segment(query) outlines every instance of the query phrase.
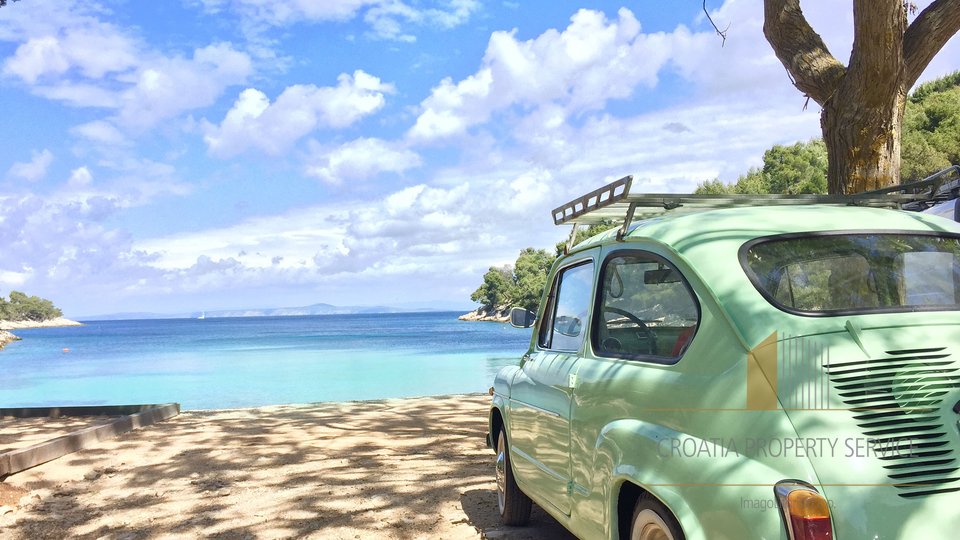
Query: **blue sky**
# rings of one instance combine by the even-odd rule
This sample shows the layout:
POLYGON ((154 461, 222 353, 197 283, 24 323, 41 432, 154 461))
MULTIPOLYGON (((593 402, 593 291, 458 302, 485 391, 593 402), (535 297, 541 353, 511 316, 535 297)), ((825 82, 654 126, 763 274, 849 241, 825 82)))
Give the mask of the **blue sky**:
MULTIPOLYGON (((715 21, 731 28, 723 47, 694 0, 579 3, 459 0, 210 0, 130 1, 23 0, 0 9, 0 138, 0 293, 16 289, 51 298, 71 316, 127 311, 176 312, 311 304, 470 307, 469 296, 489 266, 510 263, 524 246, 549 247, 568 233, 551 225, 550 208, 622 175, 635 174, 635 191, 688 191, 707 178, 731 180, 760 162, 765 148, 819 136, 819 110, 805 105, 763 38, 761 0, 709 1, 715 21)), ((808 0, 801 3, 811 22, 842 62, 849 56, 852 19, 848 2, 808 0)), ((960 43, 955 37, 927 69, 923 81, 960 68, 960 43)))

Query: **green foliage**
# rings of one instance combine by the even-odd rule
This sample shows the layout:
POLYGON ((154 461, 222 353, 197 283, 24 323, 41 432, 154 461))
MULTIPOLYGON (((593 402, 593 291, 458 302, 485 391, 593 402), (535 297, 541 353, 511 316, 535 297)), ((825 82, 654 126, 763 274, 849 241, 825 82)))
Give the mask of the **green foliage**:
POLYGON ((815 139, 805 143, 801 142, 788 146, 776 145, 764 152, 764 166, 759 169, 753 168, 743 175, 733 184, 725 184, 719 180, 706 181, 698 185, 695 194, 794 194, 827 193, 827 154, 825 145, 821 139, 815 139))
POLYGON ((695 191, 696 194, 717 195, 724 195, 733 193, 734 186, 731 184, 727 184, 718 179, 707 180, 699 184, 695 191))
POLYGON ((547 281, 549 270, 556 257, 543 249, 526 248, 520 254, 515 265, 515 272, 516 296, 513 303, 518 306, 535 311, 538 306, 547 281))
MULTIPOLYGON (((574 241, 574 245, 578 244, 598 234, 602 233, 619 226, 619 224, 611 220, 607 220, 601 223, 591 225, 585 229, 578 229, 574 241)), ((567 245, 567 240, 559 241, 555 246, 555 252, 556 256, 563 255, 567 245)))
POLYGON ((0 320, 17 321, 42 321, 62 316, 62 312, 49 300, 34 296, 28 296, 24 293, 19 291, 10 291, 9 300, 0 296, 0 320))
POLYGON ((516 287, 513 280, 513 267, 509 265, 501 267, 491 267, 488 272, 484 275, 484 282, 471 296, 471 300, 479 303, 488 310, 509 304, 516 295, 516 287))
POLYGON ((960 161, 960 70, 950 75, 919 86, 911 96, 907 104, 902 128, 901 173, 903 182, 919 180, 960 161))
POLYGON ((527 248, 522 250, 513 266, 491 267, 484 276, 484 282, 471 296, 471 300, 479 303, 487 310, 491 310, 515 306, 536 310, 545 286, 550 267, 556 258, 546 250, 542 249, 527 248))
POLYGON ((960 70, 941 78, 918 85, 909 98, 911 103, 921 103, 928 97, 933 94, 940 93, 960 86, 960 70))

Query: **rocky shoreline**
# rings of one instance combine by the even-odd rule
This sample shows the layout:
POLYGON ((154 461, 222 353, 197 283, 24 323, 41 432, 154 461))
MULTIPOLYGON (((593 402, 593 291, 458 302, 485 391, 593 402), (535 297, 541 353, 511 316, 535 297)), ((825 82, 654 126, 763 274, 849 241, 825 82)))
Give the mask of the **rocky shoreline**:
POLYGON ((81 323, 61 317, 56 318, 43 321, 10 321, 0 320, 0 350, 8 343, 22 339, 8 331, 10 330, 40 328, 74 326, 81 326, 81 323))
POLYGON ((482 307, 458 317, 459 320, 475 322, 477 321, 484 322, 489 322, 508 323, 510 320, 510 307, 503 307, 489 311, 482 307))

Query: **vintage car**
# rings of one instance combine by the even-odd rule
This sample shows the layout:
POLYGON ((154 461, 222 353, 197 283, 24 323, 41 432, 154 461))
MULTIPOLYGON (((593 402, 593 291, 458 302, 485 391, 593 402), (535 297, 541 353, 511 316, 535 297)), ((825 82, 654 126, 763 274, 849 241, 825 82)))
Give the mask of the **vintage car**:
POLYGON ((525 525, 534 502, 580 538, 652 540, 841 539, 952 539, 960 530, 960 224, 936 216, 896 209, 903 200, 892 196, 710 197, 630 194, 629 176, 554 210, 556 223, 589 224, 620 217, 623 225, 572 247, 554 264, 538 314, 514 310, 515 324, 534 327, 530 347, 518 365, 501 369, 492 388, 488 443, 495 451, 498 504, 504 524, 525 525), (639 220, 654 209, 662 215, 639 220))

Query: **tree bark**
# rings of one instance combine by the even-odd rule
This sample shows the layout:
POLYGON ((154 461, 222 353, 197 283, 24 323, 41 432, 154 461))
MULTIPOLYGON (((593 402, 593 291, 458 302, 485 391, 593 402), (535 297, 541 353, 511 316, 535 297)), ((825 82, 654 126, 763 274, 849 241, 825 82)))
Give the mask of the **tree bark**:
POLYGON ((828 189, 831 194, 850 194, 897 184, 900 180, 900 135, 907 93, 931 60, 949 39, 960 30, 960 0, 936 0, 925 9, 908 28, 904 0, 854 0, 854 42, 849 64, 846 68, 831 55, 821 38, 808 24, 800 9, 800 0, 765 0, 765 35, 799 90, 822 106, 821 125, 828 154, 828 189))
POLYGON ((858 97, 866 94, 877 93, 875 88, 844 84, 834 99, 828 102, 821 112, 821 125, 828 156, 828 191, 832 194, 853 194, 898 184, 900 177, 900 160, 901 128, 906 99, 906 91, 896 92, 892 95, 879 96, 879 105, 868 108, 857 102, 858 97))

